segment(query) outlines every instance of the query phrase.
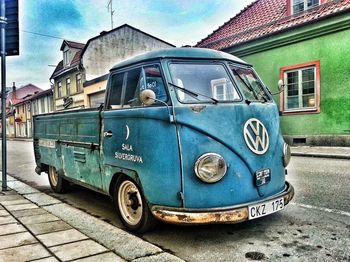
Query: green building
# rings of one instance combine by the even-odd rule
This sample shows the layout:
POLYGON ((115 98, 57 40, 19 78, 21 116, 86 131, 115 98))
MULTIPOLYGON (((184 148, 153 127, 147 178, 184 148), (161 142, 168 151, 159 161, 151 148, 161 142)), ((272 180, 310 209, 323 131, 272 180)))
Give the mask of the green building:
POLYGON ((204 39, 197 43, 196 47, 210 48, 227 52, 239 57, 253 65, 272 92, 281 112, 281 127, 286 140, 289 144, 325 145, 338 146, 350 146, 350 0, 327 1, 323 0, 257 0, 243 10, 204 39), (284 87, 279 91, 277 83, 280 78, 284 81, 284 87))

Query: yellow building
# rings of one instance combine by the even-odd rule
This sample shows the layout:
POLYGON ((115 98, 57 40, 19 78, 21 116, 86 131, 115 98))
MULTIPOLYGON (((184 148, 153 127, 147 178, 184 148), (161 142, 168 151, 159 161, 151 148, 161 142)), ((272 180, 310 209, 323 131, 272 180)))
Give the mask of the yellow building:
POLYGON ((81 54, 84 44, 76 42, 64 40, 62 44, 61 49, 63 57, 63 60, 59 62, 54 71, 50 79, 54 81, 54 110, 57 111, 74 108, 79 108, 84 107, 84 98, 83 83, 85 80, 85 71, 81 64, 81 54))
POLYGON ((34 94, 30 94, 25 97, 15 104, 14 103, 15 113, 14 117, 15 131, 15 136, 18 137, 31 138, 33 133, 32 126, 33 128, 33 116, 38 114, 49 113, 53 111, 53 107, 52 90, 48 89, 40 92, 36 91, 34 94))

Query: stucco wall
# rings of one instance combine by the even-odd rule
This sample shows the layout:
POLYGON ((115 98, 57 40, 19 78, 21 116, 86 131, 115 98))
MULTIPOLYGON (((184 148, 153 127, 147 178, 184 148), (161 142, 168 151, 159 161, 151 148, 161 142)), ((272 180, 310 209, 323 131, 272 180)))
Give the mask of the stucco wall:
POLYGON ((82 61, 86 74, 86 80, 90 80, 108 73, 110 68, 120 61, 124 60, 129 57, 152 50, 173 47, 165 43, 139 31, 133 29, 129 27, 125 26, 101 36, 95 39, 90 41, 82 57, 82 61))
MULTIPOLYGON (((315 135, 350 135, 350 50, 349 46, 350 40, 350 30, 348 29, 312 39, 269 50, 251 55, 240 57, 253 65, 265 83, 272 91, 277 92, 277 82, 280 77, 280 68, 286 66, 304 63, 320 59, 320 114, 314 114, 288 115, 281 117, 282 130, 285 135, 298 135, 302 136, 315 135)), ((279 103, 279 97, 277 94, 274 99, 279 103)))

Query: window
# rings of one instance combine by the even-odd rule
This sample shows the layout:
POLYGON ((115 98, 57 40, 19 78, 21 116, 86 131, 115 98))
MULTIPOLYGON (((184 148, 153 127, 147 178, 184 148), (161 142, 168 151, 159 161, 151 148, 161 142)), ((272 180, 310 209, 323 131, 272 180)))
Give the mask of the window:
POLYGON ((64 66, 67 66, 69 63, 68 54, 68 50, 67 50, 63 52, 63 60, 64 66))
POLYGON ((319 87, 320 77, 319 68, 320 64, 319 61, 312 62, 298 65, 281 68, 281 76, 284 80, 285 87, 284 91, 281 95, 281 111, 286 113, 301 112, 319 112, 319 93, 320 95, 319 87))
POLYGON ((62 96, 62 84, 60 80, 57 84, 57 98, 63 97, 62 96))
POLYGON ((319 5, 320 4, 320 0, 291 0, 291 6, 292 14, 297 14, 304 11, 312 8, 319 5))
MULTIPOLYGON (((148 89, 152 90, 155 94, 155 99, 165 102, 167 101, 167 97, 165 89, 163 80, 160 69, 158 65, 153 65, 151 66, 147 66, 140 68, 135 69, 128 72, 127 83, 126 82, 125 92, 124 105, 129 105, 133 107, 136 106, 143 106, 139 99, 140 93, 144 90, 148 89)), ((157 101, 154 101, 154 105, 158 103, 157 101)))
MULTIPOLYGON (((124 73, 120 73, 112 76, 111 81, 110 93, 108 98, 109 108, 114 109, 125 107, 130 107, 143 106, 139 98, 141 91, 147 89, 151 89, 156 94, 156 99, 165 102, 168 100, 163 80, 160 69, 158 65, 151 65, 132 69, 124 73)), ((155 100, 154 104, 162 104, 156 101, 155 100)))
POLYGON ((52 112, 53 110, 53 100, 51 96, 46 97, 48 98, 48 112, 52 112))
POLYGON ((82 83, 81 74, 79 73, 80 74, 76 74, 76 86, 77 92, 83 91, 82 90, 82 83))
POLYGON ((136 68, 138 69, 134 69, 127 72, 126 83, 124 98, 123 104, 125 105, 134 106, 141 105, 141 104, 137 98, 139 94, 140 90, 140 82, 143 81, 142 74, 142 68, 136 68))
POLYGON ((66 81, 66 85, 67 95, 70 95, 72 93, 71 90, 70 78, 67 78, 66 81))
POLYGON ((256 74, 255 73, 252 68, 242 67, 237 66, 233 65, 230 65, 230 68, 234 77, 234 79, 246 99, 250 101, 257 101, 266 102, 270 100, 270 99, 263 87, 263 85, 256 74))
POLYGON ((126 76, 126 74, 122 73, 118 73, 120 74, 115 74, 111 77, 109 89, 108 106, 107 108, 112 109, 120 108, 121 106, 121 99, 123 83, 124 76, 126 76))
POLYGON ((45 113, 45 98, 44 97, 40 99, 41 103, 41 113, 45 113))

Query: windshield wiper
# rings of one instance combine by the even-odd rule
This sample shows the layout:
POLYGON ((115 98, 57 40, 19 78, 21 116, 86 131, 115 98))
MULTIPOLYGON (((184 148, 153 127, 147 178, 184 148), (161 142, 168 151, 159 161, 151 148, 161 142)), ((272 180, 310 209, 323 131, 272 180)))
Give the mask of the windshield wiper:
POLYGON ((185 93, 186 93, 193 97, 199 101, 201 100, 197 98, 199 97, 197 96, 202 96, 212 100, 214 104, 217 104, 219 101, 216 99, 212 97, 195 92, 192 91, 179 86, 170 82, 167 83, 174 87, 184 92, 185 93))

